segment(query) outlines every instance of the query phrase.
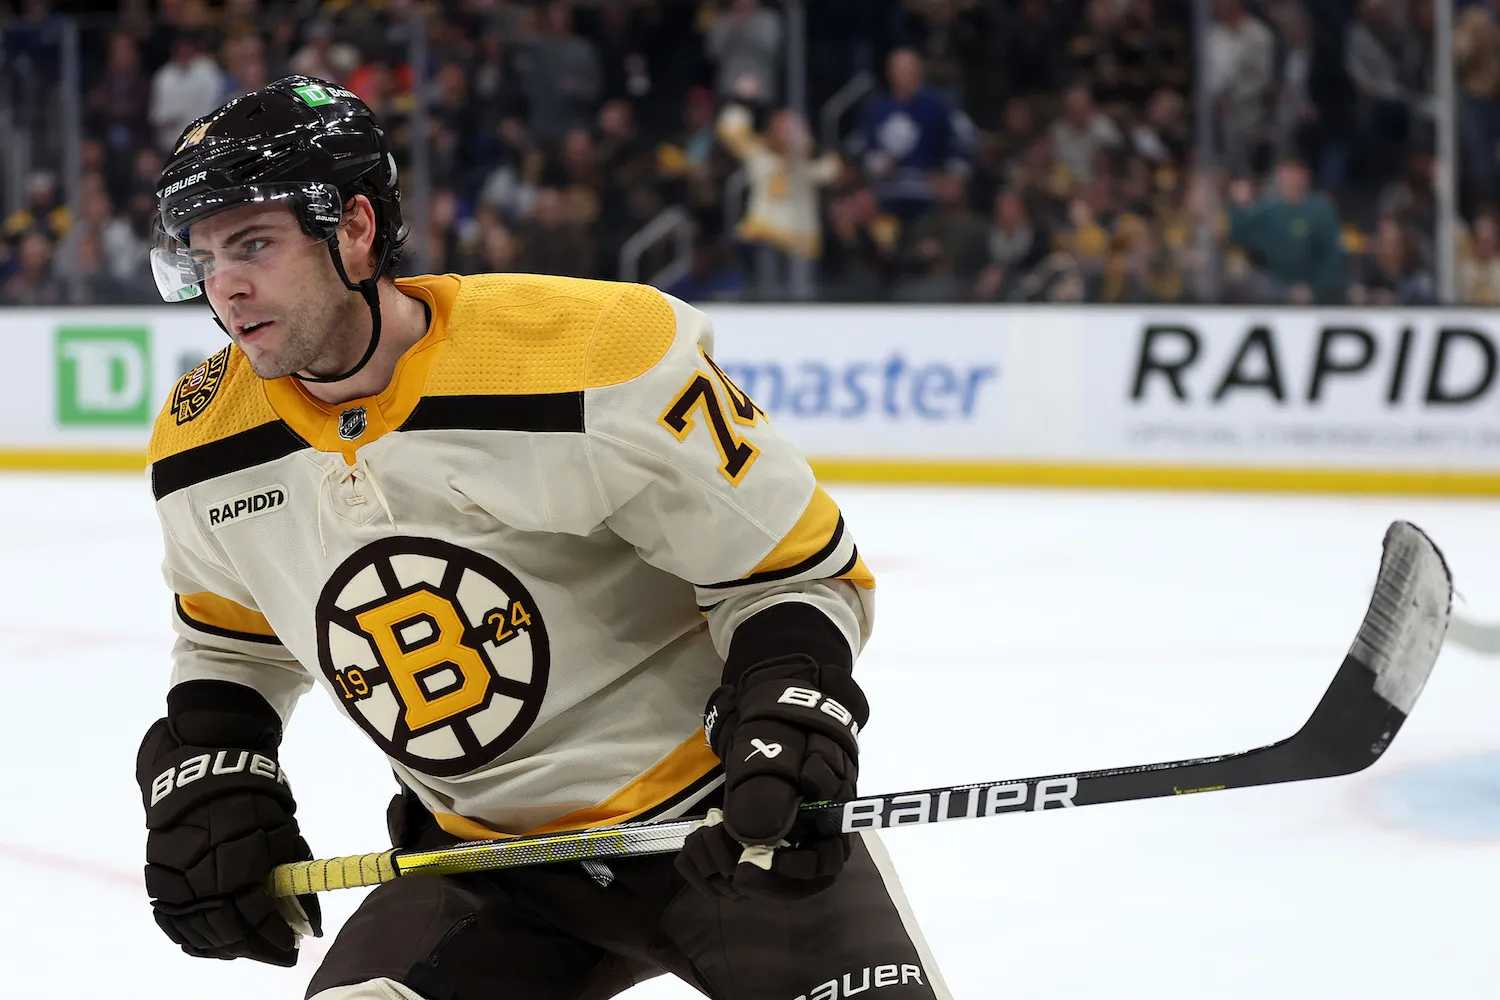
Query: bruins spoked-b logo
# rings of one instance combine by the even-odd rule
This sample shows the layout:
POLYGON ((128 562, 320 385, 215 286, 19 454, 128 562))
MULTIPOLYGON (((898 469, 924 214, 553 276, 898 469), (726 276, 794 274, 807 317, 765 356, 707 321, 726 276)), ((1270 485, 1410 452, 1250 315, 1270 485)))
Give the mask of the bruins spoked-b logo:
POLYGON ((206 135, 211 123, 205 120, 196 126, 184 136, 174 152, 178 153, 187 148, 201 142, 206 135))
POLYGON ((201 414, 215 396, 223 380, 230 349, 226 347, 187 373, 178 381, 172 396, 170 408, 178 425, 191 421, 201 414))
POLYGON ((418 771, 442 777, 462 774, 486 764, 513 745, 535 721, 545 692, 549 673, 549 646, 543 621, 529 593, 513 574, 485 556, 438 539, 386 537, 357 551, 338 568, 325 586, 316 609, 321 670, 348 713, 393 760, 418 771))

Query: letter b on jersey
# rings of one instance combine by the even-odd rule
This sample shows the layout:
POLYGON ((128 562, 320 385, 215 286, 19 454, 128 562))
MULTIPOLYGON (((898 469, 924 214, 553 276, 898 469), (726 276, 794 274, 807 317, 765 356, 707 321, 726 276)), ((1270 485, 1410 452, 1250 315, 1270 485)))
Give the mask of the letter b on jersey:
POLYGON ((351 554, 326 582, 316 609, 320 665, 324 678, 346 711, 391 759, 419 772, 440 776, 464 774, 491 762, 521 738, 536 720, 546 691, 550 661, 549 644, 541 610, 517 576, 482 553, 438 539, 400 536, 378 540, 351 554))
POLYGON ((360 613, 356 618, 363 630, 374 639, 404 708, 406 725, 414 732, 481 705, 489 691, 490 674, 475 648, 462 644, 465 628, 451 602, 431 591, 419 590, 360 613), (439 694, 419 680, 429 672, 447 669, 439 694))

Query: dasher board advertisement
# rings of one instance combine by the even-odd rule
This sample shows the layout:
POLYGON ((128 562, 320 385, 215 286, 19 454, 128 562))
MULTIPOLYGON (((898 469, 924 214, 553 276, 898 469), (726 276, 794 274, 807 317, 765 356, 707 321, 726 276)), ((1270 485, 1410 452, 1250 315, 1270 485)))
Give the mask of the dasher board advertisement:
POLYGON ((1500 324, 1484 312, 1307 310, 1256 312, 1229 310, 1111 312, 1097 316, 1088 333, 1086 399, 1091 430, 1089 450, 1101 458, 1151 462, 1209 462, 1220 464, 1500 470, 1500 324))
MULTIPOLYGON (((750 305, 705 303, 716 332, 715 361, 811 459, 822 476, 838 480, 1021 483, 1048 485, 1386 490, 1500 494, 1500 320, 1485 311, 1135 307, 750 305)), ((140 468, 153 419, 177 378, 223 346, 224 336, 201 306, 5 311, 11 361, 0 377, 0 467, 140 468)))

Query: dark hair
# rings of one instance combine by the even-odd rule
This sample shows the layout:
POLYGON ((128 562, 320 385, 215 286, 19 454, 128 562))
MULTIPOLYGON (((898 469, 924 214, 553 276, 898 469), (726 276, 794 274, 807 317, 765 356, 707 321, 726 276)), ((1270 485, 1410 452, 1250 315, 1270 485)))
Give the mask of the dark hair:
POLYGON ((370 203, 375 216, 375 240, 370 251, 375 261, 379 261, 383 243, 389 248, 385 250, 384 262, 376 277, 393 279, 398 275, 405 260, 405 248, 410 235, 409 229, 401 224, 399 202, 381 198, 372 185, 358 181, 346 197, 351 199, 355 195, 363 195, 370 203), (396 224, 393 228, 383 216, 393 211, 396 215, 396 224))
POLYGON ((402 230, 399 234, 388 239, 389 248, 384 265, 377 277, 394 279, 399 273, 405 257, 405 247, 409 234, 406 230, 402 230))

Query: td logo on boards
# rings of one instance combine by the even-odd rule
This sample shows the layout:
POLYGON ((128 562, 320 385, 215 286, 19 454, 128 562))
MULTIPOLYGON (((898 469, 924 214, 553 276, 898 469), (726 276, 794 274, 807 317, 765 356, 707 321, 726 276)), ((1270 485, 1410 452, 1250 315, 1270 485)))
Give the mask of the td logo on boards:
POLYGON ((58 426, 135 426, 149 424, 153 416, 149 328, 143 326, 65 326, 57 328, 54 339, 56 407, 55 415, 58 426))

